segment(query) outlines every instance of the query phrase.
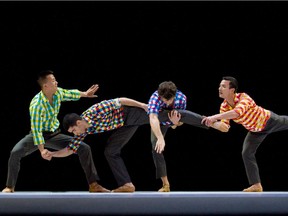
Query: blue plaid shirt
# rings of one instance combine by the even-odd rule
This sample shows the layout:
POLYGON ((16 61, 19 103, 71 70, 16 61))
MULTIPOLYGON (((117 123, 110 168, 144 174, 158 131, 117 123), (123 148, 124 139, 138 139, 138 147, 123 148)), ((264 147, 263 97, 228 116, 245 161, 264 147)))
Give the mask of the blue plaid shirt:
MULTIPOLYGON (((164 110, 183 109, 183 110, 186 109, 187 104, 187 100, 186 95, 184 95, 181 91, 177 90, 176 95, 172 104, 168 105, 162 101, 159 95, 157 89, 152 95, 149 100, 148 107, 148 111, 147 113, 148 115, 153 113, 155 114, 159 114, 160 111, 164 110)), ((169 125, 173 124, 169 121, 170 122, 161 122, 162 125, 169 125)))

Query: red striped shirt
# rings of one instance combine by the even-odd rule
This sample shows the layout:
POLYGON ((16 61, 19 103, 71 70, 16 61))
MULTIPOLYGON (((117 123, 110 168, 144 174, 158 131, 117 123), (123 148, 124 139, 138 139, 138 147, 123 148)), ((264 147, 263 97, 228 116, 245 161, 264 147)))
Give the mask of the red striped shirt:
MULTIPOLYGON (((260 106, 256 105, 255 101, 247 94, 245 93, 236 93, 235 96, 234 100, 235 106, 234 108, 230 106, 226 100, 223 101, 220 107, 220 113, 226 112, 232 110, 239 114, 239 117, 232 119, 235 123, 241 124, 248 130, 254 132, 262 131, 265 128, 267 121, 270 117, 270 111, 265 109, 260 106)), ((227 119, 223 120, 225 123, 229 124, 229 120, 227 119)))

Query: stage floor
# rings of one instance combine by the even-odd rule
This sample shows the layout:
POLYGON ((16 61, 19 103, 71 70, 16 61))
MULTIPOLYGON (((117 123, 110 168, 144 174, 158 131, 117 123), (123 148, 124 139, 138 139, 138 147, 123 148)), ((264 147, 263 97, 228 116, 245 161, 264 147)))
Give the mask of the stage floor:
POLYGON ((171 192, 167 193, 153 192, 115 193, 102 193, 74 192, 28 192, 0 193, 0 215, 95 215, 288 215, 288 192, 265 192, 257 193, 235 192, 171 192))

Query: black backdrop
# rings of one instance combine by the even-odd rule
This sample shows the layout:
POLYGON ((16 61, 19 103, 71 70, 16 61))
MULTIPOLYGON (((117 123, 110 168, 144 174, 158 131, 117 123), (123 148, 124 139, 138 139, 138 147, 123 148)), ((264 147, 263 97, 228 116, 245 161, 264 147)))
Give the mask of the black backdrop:
MULTIPOLYGON (((288 6, 286 2, 234 2, 178 1, 140 2, 135 1, 121 2, 76 1, 68 2, 12 2, 0 2, 0 27, 2 95, 1 116, 2 121, 1 136, 0 186, 5 187, 9 153, 12 147, 29 132, 29 114, 28 109, 31 98, 39 91, 36 81, 37 72, 46 69, 53 70, 61 87, 85 90, 95 83, 99 84, 98 98, 63 103, 59 117, 61 123, 64 114, 68 112, 80 113, 91 105, 104 99, 124 96, 147 102, 151 94, 156 90, 159 83, 166 80, 172 80, 188 97, 188 109, 204 115, 210 115, 218 112, 221 100, 218 96, 218 87, 223 75, 233 75, 239 80, 240 90, 249 93, 258 104, 279 114, 288 114, 286 79, 288 58, 287 54, 288 6)), ((167 132, 165 155, 168 167, 168 173, 172 191, 239 191, 248 185, 241 157, 242 142, 247 131, 241 126, 233 123, 229 133, 221 133, 212 129, 208 131, 186 125, 167 132)), ((76 155, 61 159, 54 159, 49 162, 41 159, 40 153, 36 152, 22 159, 20 172, 16 188, 17 191, 76 191, 87 190, 87 184, 76 155)), ((269 191, 288 191, 288 176, 286 172, 288 165, 287 131, 269 135, 260 147, 257 154, 264 190, 269 191)), ((160 180, 155 180, 155 168, 152 160, 149 125, 141 127, 123 150, 123 156, 137 191, 156 191, 161 185, 160 180)), ((103 186, 113 190, 116 184, 103 154, 104 144, 110 132, 88 136, 86 140, 93 150, 94 158, 103 186)))

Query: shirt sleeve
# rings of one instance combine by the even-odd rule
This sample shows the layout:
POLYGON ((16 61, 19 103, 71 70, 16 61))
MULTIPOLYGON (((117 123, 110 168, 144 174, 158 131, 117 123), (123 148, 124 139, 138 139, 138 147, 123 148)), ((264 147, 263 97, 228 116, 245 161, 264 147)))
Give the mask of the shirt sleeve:
POLYGON ((148 111, 147 113, 148 115, 152 113, 154 114, 158 114, 160 110, 160 105, 161 103, 160 98, 157 92, 157 91, 153 93, 150 98, 148 104, 148 111))
POLYGON ((80 91, 76 89, 69 89, 71 90, 65 89, 58 87, 58 93, 61 95, 62 101, 76 101, 80 99, 81 97, 80 91))
POLYGON ((84 133, 80 135, 75 135, 70 142, 67 147, 67 148, 71 150, 76 154, 78 149, 86 136, 87 136, 87 133, 84 133))

